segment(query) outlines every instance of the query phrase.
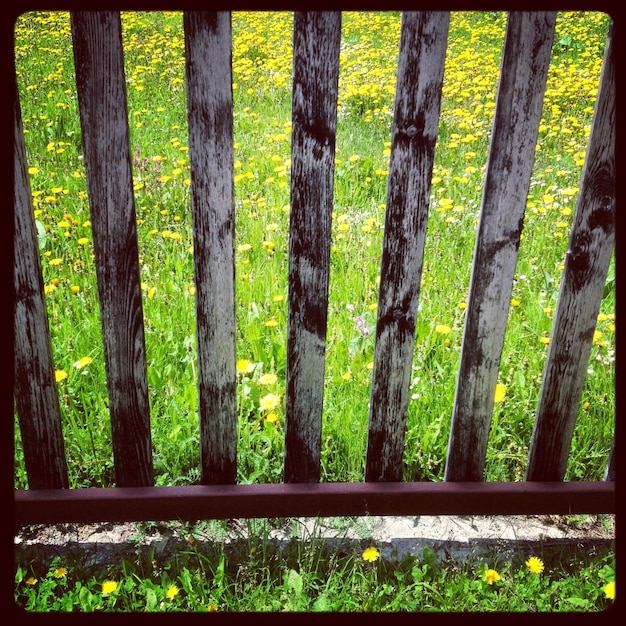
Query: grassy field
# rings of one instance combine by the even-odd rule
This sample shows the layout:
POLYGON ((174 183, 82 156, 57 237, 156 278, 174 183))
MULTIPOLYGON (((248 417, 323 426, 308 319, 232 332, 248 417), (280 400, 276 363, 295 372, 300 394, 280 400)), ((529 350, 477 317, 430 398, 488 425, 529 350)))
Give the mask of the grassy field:
MULTIPOLYGON (((196 551, 193 537, 204 527, 189 527, 189 549, 168 562, 133 556, 103 568, 90 568, 67 559, 47 565, 36 560, 16 564, 15 603, 29 610, 206 610, 291 610, 588 611, 609 608, 615 596, 614 553, 521 555, 515 562, 494 558, 480 563, 440 564, 426 551, 394 564, 381 560, 375 546, 363 552, 337 553, 307 538, 278 555, 267 540, 272 520, 248 521, 248 549, 234 556, 217 543, 214 555, 196 551)), ((190 484, 199 480, 193 264, 182 20, 178 13, 122 13, 146 337, 156 484, 190 484)), ((71 483, 71 487, 112 486, 113 469, 96 280, 75 88, 68 13, 29 13, 16 21, 16 64, 71 483)), ((291 13, 235 13, 232 20, 235 117, 236 253, 239 482, 276 482, 282 478, 284 409, 290 149, 291 13)), ((373 343, 400 19, 398 13, 344 14, 343 23, 322 457, 322 480, 363 480, 373 343)), ((422 284, 404 463, 406 480, 442 480, 470 272, 506 19, 503 13, 452 13, 422 284)), ((561 13, 559 17, 501 368, 486 468, 488 480, 522 479, 595 99, 608 21, 601 13, 561 13)), ((615 290, 612 264, 598 321, 567 474, 567 479, 602 479, 614 431, 615 290)), ((28 487, 15 419, 15 488, 28 487)))
MULTIPOLYGON (((122 17, 139 239, 156 484, 189 484, 199 479, 193 264, 184 72, 184 43, 180 13, 124 13, 122 17)), ((71 486, 112 485, 113 468, 96 282, 67 13, 22 15, 16 25, 16 59, 21 102, 69 466, 71 486)), ((235 110, 236 270, 240 482, 281 481, 283 452, 290 148, 291 13, 234 13, 233 71, 235 110)), ((398 13, 344 14, 343 23, 322 457, 322 480, 362 480, 388 162, 400 18, 398 13)), ((443 474, 471 264, 505 25, 504 13, 452 14, 422 285, 403 472, 408 480, 440 480, 443 474)), ((515 480, 523 476, 550 330, 595 99, 608 21, 604 14, 560 14, 556 36, 499 379, 501 394, 494 413, 486 470, 489 480, 515 480)), ((567 474, 568 479, 601 479, 613 434, 615 293, 612 267, 598 323, 567 474)), ((16 421, 15 485, 27 486, 16 421)))
MULTIPOLYGON (((317 527, 303 531, 296 522, 292 527, 293 539, 281 547, 269 537, 277 520, 248 520, 238 528, 230 525, 228 532, 242 532, 241 540, 232 545, 218 539, 227 534, 226 522, 205 522, 178 530, 188 539, 181 549, 165 558, 154 545, 109 564, 87 566, 75 554, 46 563, 25 557, 16 567, 15 596, 17 605, 31 611, 231 612, 235 611, 280 612, 294 611, 377 612, 381 611, 504 612, 602 611, 612 607, 615 596, 615 559, 612 551, 603 548, 589 554, 579 550, 563 548, 503 556, 496 554, 461 561, 439 560, 430 547, 401 558, 383 558, 375 544, 369 542, 365 531, 361 542, 344 542, 340 550, 323 541, 317 527), (211 544, 205 540, 208 536, 216 538, 211 544)), ((159 528, 147 525, 138 532, 145 537, 159 528)))

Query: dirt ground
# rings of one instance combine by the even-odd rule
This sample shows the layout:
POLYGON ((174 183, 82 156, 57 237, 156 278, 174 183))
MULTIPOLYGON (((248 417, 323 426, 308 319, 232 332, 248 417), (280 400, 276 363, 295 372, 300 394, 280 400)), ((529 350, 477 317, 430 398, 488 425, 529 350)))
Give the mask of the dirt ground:
MULTIPOLYGON (((541 553, 547 549, 567 547, 590 553, 611 545, 615 538, 615 516, 446 516, 329 518, 319 519, 301 518, 273 520, 268 540, 285 545, 294 539, 303 540, 320 539, 332 545, 357 549, 372 545, 379 549, 383 558, 399 561, 408 554, 421 555, 424 547, 432 549, 440 559, 460 560, 497 553, 500 558, 514 558, 518 555, 531 552, 541 553)), ((34 559, 48 564, 57 556, 76 558, 85 566, 111 563, 126 556, 153 549, 155 556, 165 558, 179 550, 188 549, 192 541, 195 549, 209 548, 224 542, 233 547, 239 542, 248 542, 250 525, 244 520, 230 520, 227 526, 212 521, 193 525, 180 523, 62 524, 24 528, 14 538, 16 562, 26 563, 34 559)))

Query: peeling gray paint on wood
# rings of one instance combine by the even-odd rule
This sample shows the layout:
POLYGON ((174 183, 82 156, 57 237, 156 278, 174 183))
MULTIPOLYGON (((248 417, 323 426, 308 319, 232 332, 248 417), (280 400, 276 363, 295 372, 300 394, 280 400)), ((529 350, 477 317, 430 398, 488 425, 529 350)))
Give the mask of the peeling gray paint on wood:
POLYGON ((557 13, 512 12, 508 20, 492 134, 470 285, 445 474, 445 481, 482 481, 494 399, 522 227, 533 164, 557 13))
POLYGON ((388 183, 386 216, 381 269, 373 376, 371 393, 365 481, 401 481, 409 387, 414 348, 419 289, 422 267, 431 179, 438 128, 440 102, 449 24, 449 12, 409 12, 403 14, 397 77, 397 84, 388 183))
POLYGON ((19 102, 15 83, 14 114, 14 277, 15 298, 14 321, 14 393, 20 428, 23 454, 30 489, 69 488, 57 388, 44 291, 40 256, 35 223, 19 102))
POLYGON ((287 378, 284 475, 285 482, 318 482, 320 474, 320 457, 330 256, 331 227, 341 25, 341 14, 336 12, 296 12, 294 19, 291 194, 289 257, 289 282, 287 344, 287 378))
POLYGON ((146 362, 137 237, 120 19, 119 12, 72 12, 71 20, 78 98, 96 264, 108 389, 116 484, 121 487, 153 485, 152 456, 146 362))
MULTIPOLYGON (((615 239, 615 196, 616 192, 615 147, 615 95, 616 89, 613 29, 612 24, 605 50, 605 56, 590 138, 580 186, 551 335, 529 455, 526 480, 563 480, 565 474, 595 329, 615 239)), ((609 478, 614 475, 612 449, 607 474, 609 478)))
POLYGON ((189 124, 189 152, 191 169, 197 328, 199 400, 202 479, 203 484, 234 483, 237 477, 236 449, 237 443, 236 403, 234 219, 233 158, 233 108, 231 54, 231 17, 229 12, 193 12, 184 12, 188 116, 189 124))

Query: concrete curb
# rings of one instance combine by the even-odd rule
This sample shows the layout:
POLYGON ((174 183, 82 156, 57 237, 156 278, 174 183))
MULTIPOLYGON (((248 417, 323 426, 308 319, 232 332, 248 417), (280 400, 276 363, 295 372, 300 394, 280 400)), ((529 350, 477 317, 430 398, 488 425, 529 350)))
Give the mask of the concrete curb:
POLYGON ((231 520, 227 527, 207 524, 192 528, 188 525, 172 523, 149 526, 134 523, 85 525, 63 524, 25 529, 14 538, 16 560, 23 563, 35 559, 42 563, 49 563, 56 557, 77 559, 85 566, 110 564, 126 556, 153 551, 155 558, 166 559, 177 552, 187 550, 209 551, 224 544, 229 550, 247 550, 259 536, 279 549, 286 547, 291 541, 310 542, 323 541, 325 545, 341 551, 358 551, 372 545, 378 548, 383 558, 393 561, 400 561, 409 554, 420 557, 425 547, 431 548, 440 560, 447 559, 462 560, 485 557, 496 554, 501 558, 513 559, 534 553, 539 554, 548 549, 573 548, 591 553, 612 545, 614 540, 614 516, 607 516, 609 529, 593 516, 578 525, 568 524, 562 517, 504 516, 458 516, 372 517, 351 518, 297 518, 280 521, 279 526, 250 535, 250 528, 262 528, 256 519, 249 526, 245 520, 231 520))

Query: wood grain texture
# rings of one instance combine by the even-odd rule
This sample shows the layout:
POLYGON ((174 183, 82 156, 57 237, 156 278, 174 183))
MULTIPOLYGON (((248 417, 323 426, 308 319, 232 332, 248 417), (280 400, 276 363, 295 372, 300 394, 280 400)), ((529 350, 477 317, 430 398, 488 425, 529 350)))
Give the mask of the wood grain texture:
POLYGON ((284 475, 285 482, 315 482, 319 480, 326 335, 334 168, 341 22, 341 14, 330 12, 296 12, 294 19, 292 132, 291 201, 289 253, 289 281, 287 345, 287 378, 284 475))
POLYGON ((437 134, 449 21, 449 12, 409 12, 403 14, 399 56, 382 259, 373 376, 371 391, 365 481, 401 481, 409 387, 414 348, 419 289, 421 277, 432 172, 437 134))
POLYGON ((52 353, 46 304, 43 287, 41 263, 34 216, 17 88, 15 83, 14 112, 14 278, 15 299, 14 322, 14 393, 20 428, 22 449, 30 489, 68 488, 68 475, 64 449, 56 379, 52 353))
MULTIPOLYGON (((560 480, 564 478, 595 329, 615 239, 616 195, 615 145, 616 103, 615 54, 613 42, 613 24, 611 26, 605 50, 605 56, 590 138, 578 196, 553 325, 529 455, 527 480, 560 480)), ((610 464, 614 465, 612 451, 610 464)), ((608 475, 615 472, 609 468, 608 475)))
POLYGON ((499 368, 528 191, 531 177, 557 13, 512 12, 508 19, 498 91, 470 285, 445 473, 445 479, 453 481, 479 481, 483 479, 485 458, 499 368))
POLYGON ((237 477, 236 449, 237 443, 236 403, 234 219, 233 158, 233 110, 231 52, 231 18, 228 12, 194 12, 184 13, 190 163, 191 167, 196 303, 201 456, 203 484, 234 483, 237 477))
POLYGON ((71 21, 78 97, 99 293, 110 412, 116 484, 120 487, 153 485, 152 456, 146 362, 137 237, 120 19, 119 12, 72 12, 71 21))

